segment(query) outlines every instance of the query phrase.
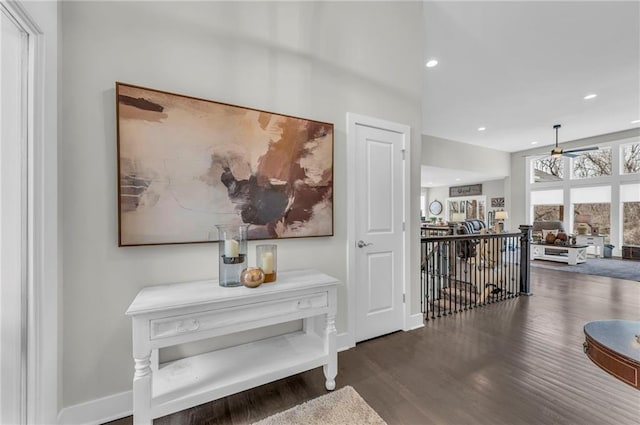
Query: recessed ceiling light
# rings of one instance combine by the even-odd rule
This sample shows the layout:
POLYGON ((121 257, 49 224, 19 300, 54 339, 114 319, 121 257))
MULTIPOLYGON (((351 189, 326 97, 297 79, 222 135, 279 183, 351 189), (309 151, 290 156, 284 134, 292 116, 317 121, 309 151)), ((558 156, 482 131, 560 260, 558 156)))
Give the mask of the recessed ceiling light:
POLYGON ((640 119, 636 119, 638 120, 634 120, 629 123, 634 124, 640 123, 640 119))
POLYGON ((584 97, 585 100, 589 100, 594 98, 597 97, 597 94, 592 94, 594 93, 590 94, 589 94, 585 96, 584 97))
POLYGON ((536 145, 540 142, 536 141, 533 141, 532 140, 531 145, 536 145))
POLYGON ((425 66, 428 68, 432 68, 438 65, 438 60, 434 59, 430 59, 430 60, 426 62, 425 66))
POLYGON ((434 182, 429 182, 426 184, 432 185, 433 183, 434 182))
POLYGON ((460 181, 461 179, 460 178, 456 178, 455 181, 460 181))
POLYGON ((486 129, 486 127, 478 127, 478 131, 485 131, 486 129))

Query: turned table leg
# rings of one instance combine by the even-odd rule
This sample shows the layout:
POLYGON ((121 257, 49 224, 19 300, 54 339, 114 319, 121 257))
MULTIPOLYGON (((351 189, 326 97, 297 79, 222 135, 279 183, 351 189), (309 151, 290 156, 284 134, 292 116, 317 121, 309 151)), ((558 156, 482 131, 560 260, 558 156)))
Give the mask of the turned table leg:
POLYGON ((151 425, 152 423, 150 402, 152 394, 152 374, 150 357, 152 352, 148 352, 148 354, 139 358, 134 358, 135 364, 135 372, 133 381, 133 385, 134 425, 151 425))
POLYGON ((325 350, 329 356, 328 363, 323 366, 323 370, 326 380, 325 385, 326 389, 330 391, 334 390, 336 386, 335 379, 337 372, 336 332, 335 321, 335 314, 328 314, 325 333, 325 350))

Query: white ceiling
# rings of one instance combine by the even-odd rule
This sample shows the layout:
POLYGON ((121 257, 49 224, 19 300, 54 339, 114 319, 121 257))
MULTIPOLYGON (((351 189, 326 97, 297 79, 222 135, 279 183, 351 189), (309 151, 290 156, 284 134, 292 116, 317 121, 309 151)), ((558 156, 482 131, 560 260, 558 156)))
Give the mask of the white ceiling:
POLYGON ((430 166, 422 166, 421 173, 421 187, 436 187, 461 185, 477 183, 485 181, 495 180, 506 177, 499 175, 491 175, 463 170, 450 169, 430 166))
POLYGON ((513 152, 532 148, 531 141, 538 141, 540 146, 554 144, 555 135, 552 125, 562 124, 559 135, 560 142, 623 130, 640 126, 630 121, 640 119, 640 1, 581 1, 559 2, 534 1, 496 2, 481 1, 463 2, 428 1, 424 4, 426 21, 425 60, 436 57, 440 65, 424 70, 425 79, 423 99, 423 133, 447 139, 513 152), (599 96, 588 101, 582 98, 590 92, 599 96), (483 133, 476 129, 481 126, 487 127, 483 133))

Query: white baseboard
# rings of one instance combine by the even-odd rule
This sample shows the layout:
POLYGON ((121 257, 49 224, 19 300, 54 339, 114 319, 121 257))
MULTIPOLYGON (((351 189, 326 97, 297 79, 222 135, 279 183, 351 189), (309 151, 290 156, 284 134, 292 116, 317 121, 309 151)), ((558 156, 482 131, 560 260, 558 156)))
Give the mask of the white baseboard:
POLYGON ((338 352, 343 351, 345 351, 354 347, 355 347, 355 342, 348 332, 342 332, 344 333, 337 334, 336 339, 337 350, 338 352))
POLYGON ((416 314, 410 315, 407 321, 405 331, 408 331, 424 327, 424 318, 422 313, 418 313, 416 314))
POLYGON ((75 405, 63 408, 58 415, 58 425, 98 425, 124 417, 132 415, 133 409, 133 398, 132 391, 126 391, 124 392, 89 401, 75 405))

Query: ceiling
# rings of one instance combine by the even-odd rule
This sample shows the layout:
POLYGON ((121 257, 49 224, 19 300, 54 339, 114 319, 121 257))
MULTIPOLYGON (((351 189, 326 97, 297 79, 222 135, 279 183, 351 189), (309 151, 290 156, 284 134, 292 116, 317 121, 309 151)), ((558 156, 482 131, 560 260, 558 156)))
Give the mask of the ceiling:
POLYGON ((424 5, 426 22, 425 61, 434 57, 440 62, 435 68, 424 68, 423 133, 451 140, 512 152, 553 144, 555 139, 553 124, 562 124, 559 135, 560 142, 573 140, 632 128, 640 125, 631 121, 640 119, 640 1, 614 2, 575 1, 563 2, 531 1, 497 2, 479 1, 463 2, 427 1, 424 5), (596 93, 596 99, 584 100, 584 95, 596 93), (477 131, 480 126, 487 127, 485 131, 477 131))
POLYGON ((453 185, 462 185, 476 183, 485 181, 495 180, 506 177, 499 175, 491 175, 464 170, 458 170, 429 166, 422 166, 421 173, 421 187, 439 187, 453 185))

